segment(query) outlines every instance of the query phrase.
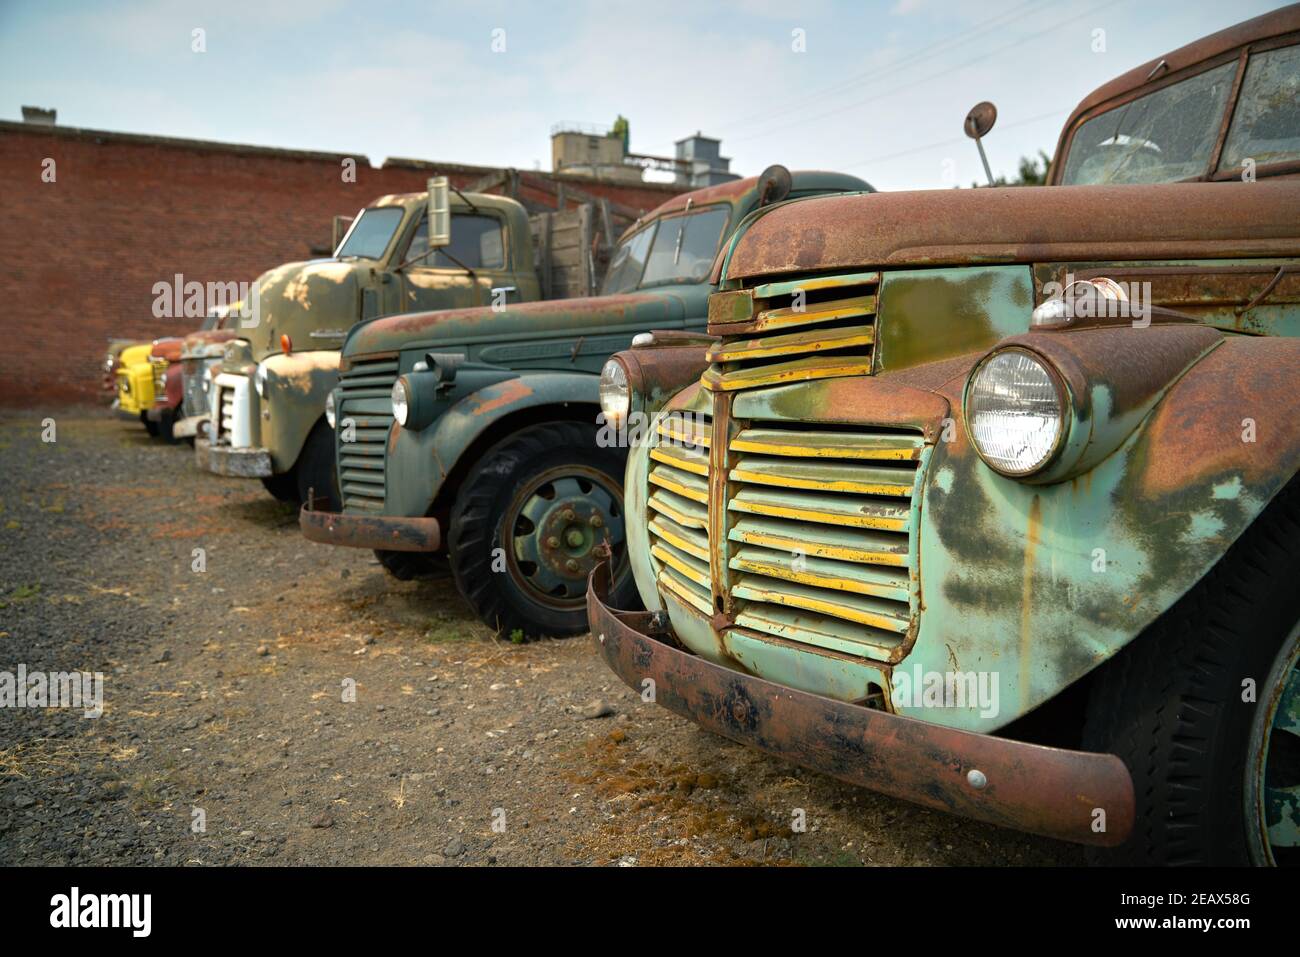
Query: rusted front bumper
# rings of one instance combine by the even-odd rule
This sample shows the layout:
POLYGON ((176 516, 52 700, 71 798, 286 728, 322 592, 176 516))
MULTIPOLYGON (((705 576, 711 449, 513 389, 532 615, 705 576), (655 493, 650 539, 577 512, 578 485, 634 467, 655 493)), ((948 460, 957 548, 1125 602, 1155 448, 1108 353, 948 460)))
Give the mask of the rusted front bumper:
POLYGON ((247 478, 268 477, 274 474, 271 457, 269 451, 261 448, 245 447, 234 448, 226 445, 213 445, 204 440, 198 440, 195 446, 195 459, 200 468, 222 475, 247 478))
POLYGON ((300 511, 299 522, 301 531, 307 539, 319 543, 379 550, 426 552, 436 551, 440 545, 440 527, 437 519, 396 516, 372 516, 311 510, 305 504, 300 511))
POLYGON ((1083 844, 1117 846, 1127 839, 1135 822, 1132 778, 1122 761, 1114 755, 1051 748, 954 729, 796 690, 717 665, 676 647, 671 631, 649 612, 622 612, 608 608, 596 593, 600 567, 592 575, 587 598, 591 632, 606 663, 627 685, 642 693, 651 678, 657 703, 709 730, 788 761, 856 785, 925 806, 1001 826, 1083 844))
POLYGON ((173 435, 180 438, 205 435, 211 417, 207 414, 188 416, 177 421, 173 428, 173 435))

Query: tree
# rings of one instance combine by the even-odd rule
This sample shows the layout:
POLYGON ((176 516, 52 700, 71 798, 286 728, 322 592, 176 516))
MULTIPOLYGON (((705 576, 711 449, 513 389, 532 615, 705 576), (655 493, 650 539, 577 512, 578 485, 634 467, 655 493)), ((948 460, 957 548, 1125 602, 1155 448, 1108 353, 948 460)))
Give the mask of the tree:
MULTIPOLYGON (((1040 149, 1037 157, 1021 157, 1019 161, 1017 178, 1009 181, 1005 175, 996 176, 992 185, 997 186, 1020 186, 1045 185, 1047 173, 1052 159, 1040 149)), ((986 184, 973 182, 972 187, 980 187, 986 184)))

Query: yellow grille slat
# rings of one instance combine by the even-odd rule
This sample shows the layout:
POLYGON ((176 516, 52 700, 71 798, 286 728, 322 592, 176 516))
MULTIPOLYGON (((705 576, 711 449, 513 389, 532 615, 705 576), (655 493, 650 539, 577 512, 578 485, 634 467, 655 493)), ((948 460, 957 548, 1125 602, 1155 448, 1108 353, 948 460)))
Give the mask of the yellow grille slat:
POLYGON ((710 587, 709 570, 707 565, 664 542, 660 541, 651 546, 651 555, 667 566, 672 568, 691 581, 709 591, 710 587))
MULTIPOLYGON (((787 521, 783 519, 758 516, 743 516, 728 533, 729 540, 744 544, 758 545, 788 552, 861 563, 897 566, 906 563, 907 551, 907 534, 890 534, 904 529, 880 530, 787 521)), ((905 517, 902 521, 905 526, 909 523, 905 517)))
POLYGON ((670 568, 664 568, 657 576, 657 580, 662 586, 682 600, 707 616, 713 612, 709 599, 706 595, 702 595, 670 568))
POLYGON ((899 522, 907 520, 907 510, 903 506, 881 501, 859 500, 847 495, 777 492, 761 487, 750 486, 742 489, 733 496, 728 505, 730 510, 837 526, 864 529, 896 530, 899 522))
POLYGON ((840 320, 874 315, 876 308, 876 296, 872 294, 816 304, 799 309, 792 306, 761 311, 751 327, 751 331, 759 331, 825 323, 840 320))
POLYGON ((728 391, 826 378, 870 374, 872 366, 871 355, 858 356, 819 356, 772 364, 739 369, 735 371, 723 373, 712 367, 701 378, 705 386, 716 391, 728 391))
POLYGON ((731 472, 732 480, 773 486, 833 492, 845 492, 892 497, 910 497, 915 476, 913 470, 877 468, 771 457, 747 456, 731 472))
POLYGON ((919 461, 924 445, 923 440, 918 436, 879 434, 804 432, 790 430, 754 428, 741 431, 731 443, 731 450, 790 457, 833 458, 891 461, 919 461))
POLYGON ((707 531, 708 521, 707 509, 701 508, 698 503, 662 489, 652 491, 648 501, 650 507, 663 514, 681 526, 707 531))
POLYGON ((741 548, 728 564, 732 569, 805 585, 887 599, 906 604, 909 598, 909 581, 905 571, 775 551, 767 548, 741 548))
POLYGON ((874 328, 868 325, 835 330, 817 330, 786 335, 739 340, 712 348, 706 355, 709 362, 727 362, 786 355, 808 354, 858 346, 870 346, 874 341, 874 328))
POLYGON ((661 436, 687 446, 697 445, 706 448, 710 447, 711 439, 711 423, 698 416, 684 416, 678 412, 665 417, 658 423, 656 431, 661 436))
POLYGON ((694 532, 655 517, 648 524, 649 530, 660 539, 673 547, 694 557, 707 565, 710 560, 708 539, 706 535, 694 532))
POLYGON ((865 656, 885 660, 904 640, 899 634, 802 610, 772 605, 751 605, 737 615, 735 621, 738 626, 788 640, 857 656, 865 656))
POLYGON ((653 460, 702 476, 707 476, 709 462, 707 454, 701 451, 678 445, 667 445, 661 444, 651 450, 650 456, 653 460))
POLYGON ((708 489, 707 482, 692 474, 662 465, 653 469, 648 476, 650 482, 686 498, 708 506, 708 489))
POLYGON ((909 625, 909 617, 906 608, 883 600, 837 592, 786 582, 767 584, 771 580, 745 575, 732 589, 733 596, 754 601, 804 609, 892 632, 905 633, 909 625))

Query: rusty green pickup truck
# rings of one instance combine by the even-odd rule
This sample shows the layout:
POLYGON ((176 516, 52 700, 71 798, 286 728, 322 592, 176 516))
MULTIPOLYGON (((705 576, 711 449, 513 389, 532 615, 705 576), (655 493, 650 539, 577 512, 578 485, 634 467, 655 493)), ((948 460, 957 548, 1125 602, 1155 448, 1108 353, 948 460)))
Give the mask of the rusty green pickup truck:
MULTIPOLYGON (((677 195, 630 227, 614 250, 599 297, 389 316, 356 326, 343 346, 339 384, 328 402, 336 437, 343 511, 305 507, 299 520, 305 536, 317 542, 374 549, 387 569, 402 578, 451 571, 460 591, 484 622, 515 639, 576 634, 586 630, 585 586, 601 546, 621 554, 625 528, 621 507, 624 445, 599 423, 599 373, 607 357, 650 329, 668 330, 660 339, 701 343, 704 335, 712 263, 749 212, 788 197, 871 191, 863 179, 831 172, 794 172, 773 166, 766 174, 677 195)), ((615 589, 630 600, 634 595, 629 566, 619 559, 615 589)))
POLYGON ((766 210, 744 222, 716 266, 707 331, 718 337, 699 376, 672 343, 637 347, 611 358, 603 402, 609 416, 646 415, 649 432, 630 454, 624 481, 626 546, 645 611, 620 611, 599 568, 587 593, 591 633, 605 662, 638 693, 722 735, 858 785, 958 815, 1084 844, 1099 861, 1164 863, 1296 863, 1300 850, 1300 278, 1300 8, 1292 7, 1219 33, 1132 70, 1085 99, 1066 124, 1046 186, 923 191, 806 199, 766 210))

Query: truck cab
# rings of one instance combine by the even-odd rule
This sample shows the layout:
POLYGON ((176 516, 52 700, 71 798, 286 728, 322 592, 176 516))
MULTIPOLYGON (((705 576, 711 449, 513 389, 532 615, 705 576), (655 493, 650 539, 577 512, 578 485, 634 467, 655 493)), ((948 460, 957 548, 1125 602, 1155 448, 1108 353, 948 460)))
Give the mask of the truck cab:
POLYGON ((795 172, 774 166, 768 173, 683 194, 663 204, 629 228, 615 249, 599 296, 385 317, 356 327, 344 344, 339 385, 330 398, 343 510, 304 508, 299 523, 313 541, 375 549, 386 569, 400 577, 449 573, 482 620, 513 638, 572 635, 585 629, 583 598, 586 578, 605 547, 618 555, 618 587, 631 598, 631 572, 625 561, 621 478, 626 442, 603 426, 599 413, 600 369, 608 356, 654 328, 662 341, 704 343, 712 264, 750 214, 778 201, 805 196, 871 192, 867 182, 835 172, 795 172))
POLYGON ((502 196, 459 193, 442 177, 431 181, 431 192, 383 196, 358 213, 330 259, 285 264, 260 276, 236 324, 239 337, 226 344, 211 390, 210 421, 206 437, 195 442, 199 466, 221 474, 260 478, 272 494, 285 501, 300 502, 311 492, 324 504, 337 501, 332 435, 324 417, 325 399, 338 383, 339 348, 355 324, 383 315, 531 300, 539 296, 527 216, 520 203, 502 196))
POLYGON ((633 689, 654 681, 658 702, 715 732, 852 783, 944 811, 1087 845, 1098 862, 1189 864, 1295 863, 1300 852, 1300 535, 1300 180, 1300 7, 1292 6, 1203 39, 1134 69, 1085 98, 1067 122, 1046 185, 805 199, 748 220, 715 265, 706 368, 699 376, 670 351, 642 345, 611 358, 606 414, 650 416, 646 439, 630 452, 624 480, 627 547, 644 612, 617 605, 603 569, 588 592, 589 625, 603 659, 633 689))

